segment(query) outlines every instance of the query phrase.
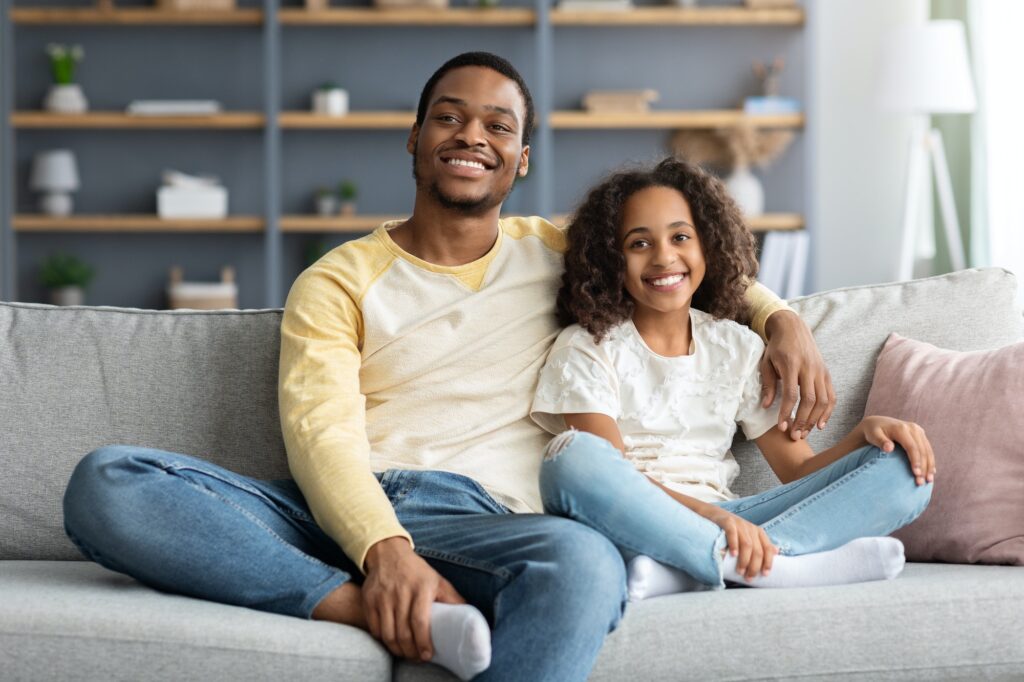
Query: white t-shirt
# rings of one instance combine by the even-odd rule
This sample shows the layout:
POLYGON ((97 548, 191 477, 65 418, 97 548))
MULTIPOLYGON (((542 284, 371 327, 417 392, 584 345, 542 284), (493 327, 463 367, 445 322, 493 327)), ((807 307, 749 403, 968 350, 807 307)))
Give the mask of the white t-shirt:
POLYGON ((691 308, 692 343, 689 356, 661 357, 649 348, 630 319, 611 329, 598 345, 589 332, 576 324, 565 329, 556 340, 542 371, 530 416, 548 432, 559 433, 567 428, 561 415, 569 413, 602 413, 616 420, 625 445, 625 456, 637 469, 671 489, 710 503, 736 498, 729 488, 740 469, 729 449, 739 422, 748 440, 758 438, 776 424, 777 410, 760 406, 761 383, 758 365, 765 347, 758 334, 731 320, 717 320, 705 313, 691 308))

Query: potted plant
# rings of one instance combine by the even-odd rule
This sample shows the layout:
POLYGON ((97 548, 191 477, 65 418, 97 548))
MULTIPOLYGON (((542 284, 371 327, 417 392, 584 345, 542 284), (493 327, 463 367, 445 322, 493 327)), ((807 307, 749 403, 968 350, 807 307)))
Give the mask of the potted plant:
POLYGON ((344 216, 351 216, 356 214, 356 205, 355 201, 358 194, 358 190, 356 184, 349 180, 343 180, 338 187, 338 196, 340 200, 340 214, 344 216))
POLYGON ((84 51, 80 45, 67 46, 62 44, 51 43, 46 46, 46 51, 49 57, 54 83, 50 88, 44 102, 44 108, 49 111, 65 113, 82 113, 88 110, 88 103, 79 85, 74 82, 75 67, 84 57, 84 51))
POLYGON ((333 216, 337 214, 339 209, 337 197, 335 193, 328 187, 323 186, 316 189, 316 202, 317 214, 321 216, 333 216))
POLYGON ((95 272, 91 266, 71 255, 61 253, 57 253, 44 260, 40 267, 40 283, 50 291, 50 301, 55 305, 83 305, 85 297, 85 289, 93 279, 95 272))

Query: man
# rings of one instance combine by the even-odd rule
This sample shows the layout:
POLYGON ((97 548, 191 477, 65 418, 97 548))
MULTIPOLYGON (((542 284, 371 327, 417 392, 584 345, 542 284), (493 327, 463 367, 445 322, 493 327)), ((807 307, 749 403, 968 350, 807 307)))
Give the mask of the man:
MULTIPOLYGON (((283 319, 279 395, 283 434, 295 483, 253 481, 187 456, 128 448, 106 448, 89 455, 74 473, 66 498, 67 531, 89 557, 160 588, 270 611, 352 624, 367 629, 397 656, 438 662, 465 679, 479 672, 481 680, 581 680, 587 677, 607 632, 617 625, 625 599, 623 561, 607 538, 571 520, 542 515, 536 476, 547 436, 527 418, 532 395, 547 350, 559 331, 553 314, 565 236, 543 219, 498 219, 516 177, 528 172, 534 104, 521 77, 508 62, 487 53, 466 53, 444 64, 425 85, 408 143, 417 189, 412 217, 334 250, 301 275, 290 292, 283 319), (202 518, 207 533, 186 543, 173 534, 191 517, 202 518), (131 503, 144 495, 154 512, 143 519, 131 503), (89 517, 97 507, 106 510, 102 522, 89 517), (99 524, 120 526, 104 534, 99 524)), ((780 424, 798 438, 827 419, 833 402, 830 383, 807 327, 764 289, 752 293, 752 325, 768 334, 765 401, 773 399, 778 371, 785 387, 780 424), (789 423, 798 388, 803 392, 794 425, 789 423)))

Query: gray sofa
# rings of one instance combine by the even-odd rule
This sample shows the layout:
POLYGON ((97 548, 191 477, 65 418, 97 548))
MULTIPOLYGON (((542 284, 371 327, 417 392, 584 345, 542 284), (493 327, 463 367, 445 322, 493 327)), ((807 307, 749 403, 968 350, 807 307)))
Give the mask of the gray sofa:
MULTIPOLYGON (((275 402, 280 311, 162 312, 105 308, 65 308, 13 303, 0 308, 0 680, 121 679, 453 680, 434 666, 396 662, 369 635, 354 628, 300 620, 160 593, 84 560, 62 532, 61 497, 71 469, 84 454, 105 443, 132 443, 199 455, 246 474, 269 478, 288 476, 275 402)), ((735 680, 836 678, 845 680, 1024 679, 1024 568, 910 563, 896 581, 800 590, 732 590, 671 596, 630 605, 620 628, 609 637, 593 673, 592 680, 735 680)), ((840 403, 828 429, 811 440, 820 447, 845 433, 862 415, 877 353, 890 331, 958 350, 994 348, 1023 338, 1013 275, 986 268, 906 283, 834 290, 796 300, 792 305, 813 328, 833 375, 840 403)), ((747 495, 775 484, 771 473, 746 443, 736 445, 743 471, 736 491, 747 495)))

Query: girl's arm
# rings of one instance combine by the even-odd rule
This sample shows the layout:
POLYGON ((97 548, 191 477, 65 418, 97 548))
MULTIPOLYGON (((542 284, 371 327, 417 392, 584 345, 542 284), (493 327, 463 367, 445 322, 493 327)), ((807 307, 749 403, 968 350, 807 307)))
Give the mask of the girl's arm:
POLYGON ((887 417, 871 416, 865 418, 845 437, 835 445, 815 455, 805 440, 793 441, 784 433, 774 428, 754 440, 775 474, 783 484, 796 480, 821 469, 864 445, 873 445, 889 453, 898 442, 906 451, 918 485, 932 481, 935 473, 934 453, 923 429, 917 424, 887 417))

